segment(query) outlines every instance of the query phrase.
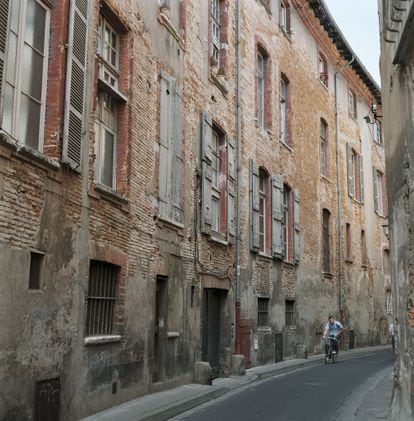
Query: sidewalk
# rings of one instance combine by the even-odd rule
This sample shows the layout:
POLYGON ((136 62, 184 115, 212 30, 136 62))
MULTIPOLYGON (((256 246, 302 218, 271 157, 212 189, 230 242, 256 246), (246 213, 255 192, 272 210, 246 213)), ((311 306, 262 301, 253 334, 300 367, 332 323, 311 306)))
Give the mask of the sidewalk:
MULTIPOLYGON (((256 381, 302 368, 323 364, 323 355, 315 355, 305 359, 294 359, 252 368, 247 370, 245 376, 233 376, 215 379, 212 386, 195 384, 184 385, 173 389, 144 396, 106 410, 83 419, 85 421, 161 421, 166 420, 208 401, 216 398, 236 389, 256 381)), ((367 384, 364 383, 364 393, 355 391, 355 399, 350 399, 347 413, 342 416, 341 421, 363 421, 386 420, 392 392, 392 373, 385 369, 367 384), (355 402, 361 403, 355 408, 355 402)), ((390 346, 380 346, 341 351, 340 358, 342 360, 390 349, 390 346)))

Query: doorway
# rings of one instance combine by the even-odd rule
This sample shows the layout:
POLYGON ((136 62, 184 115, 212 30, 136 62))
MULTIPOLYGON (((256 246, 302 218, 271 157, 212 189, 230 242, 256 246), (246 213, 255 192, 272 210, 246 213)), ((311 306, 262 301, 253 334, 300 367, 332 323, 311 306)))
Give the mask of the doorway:
POLYGON ((165 376, 165 370, 167 343, 167 336, 166 332, 167 324, 168 294, 168 284, 167 282, 168 278, 164 276, 157 276, 156 280, 155 303, 155 315, 154 319, 155 323, 154 330, 154 354, 153 377, 153 382, 161 381, 165 376))

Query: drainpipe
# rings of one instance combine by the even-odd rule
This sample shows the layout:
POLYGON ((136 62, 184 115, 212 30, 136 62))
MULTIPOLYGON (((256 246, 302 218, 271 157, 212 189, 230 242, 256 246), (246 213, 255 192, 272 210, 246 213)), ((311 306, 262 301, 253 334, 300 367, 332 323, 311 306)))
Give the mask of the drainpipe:
POLYGON ((240 80, 241 46, 240 47, 241 36, 241 32, 240 28, 241 24, 240 17, 240 0, 236 0, 236 161, 236 217, 236 286, 235 309, 235 354, 241 354, 240 309, 240 248, 241 236, 240 223, 241 205, 240 201, 241 193, 241 95, 240 91, 241 87, 240 80))
POLYGON ((338 227, 338 287, 339 291, 338 300, 340 320, 343 323, 343 292, 342 269, 342 216, 341 201, 340 178, 339 151, 340 147, 339 140, 339 117, 337 83, 338 76, 356 59, 352 56, 351 60, 334 74, 334 85, 335 107, 335 130, 336 152, 336 164, 337 198, 338 227))

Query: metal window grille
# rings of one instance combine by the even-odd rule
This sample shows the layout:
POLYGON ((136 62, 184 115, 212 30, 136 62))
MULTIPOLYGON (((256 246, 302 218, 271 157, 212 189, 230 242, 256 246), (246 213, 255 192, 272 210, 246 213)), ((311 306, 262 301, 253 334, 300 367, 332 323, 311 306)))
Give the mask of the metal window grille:
POLYGON ((258 297, 258 326, 268 326, 268 314, 269 302, 269 298, 258 297))
POLYGON ((288 326, 293 326, 295 325, 294 310, 294 301, 292 300, 286 300, 285 303, 285 325, 288 326))
POLYGON ((114 307, 116 300, 116 281, 118 270, 117 266, 105 262, 95 261, 90 261, 90 267, 87 306, 86 334, 90 336, 97 335, 107 335, 112 334, 114 307))

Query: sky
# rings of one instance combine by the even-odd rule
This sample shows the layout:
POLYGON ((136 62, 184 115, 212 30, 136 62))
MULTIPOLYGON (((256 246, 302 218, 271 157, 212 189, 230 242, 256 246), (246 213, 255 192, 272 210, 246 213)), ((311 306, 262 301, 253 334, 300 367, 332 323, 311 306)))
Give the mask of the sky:
POLYGON ((379 67, 380 44, 379 35, 379 20, 378 15, 377 0, 325 0, 325 4, 327 5, 332 16, 353 50, 378 84, 380 84, 379 67))

